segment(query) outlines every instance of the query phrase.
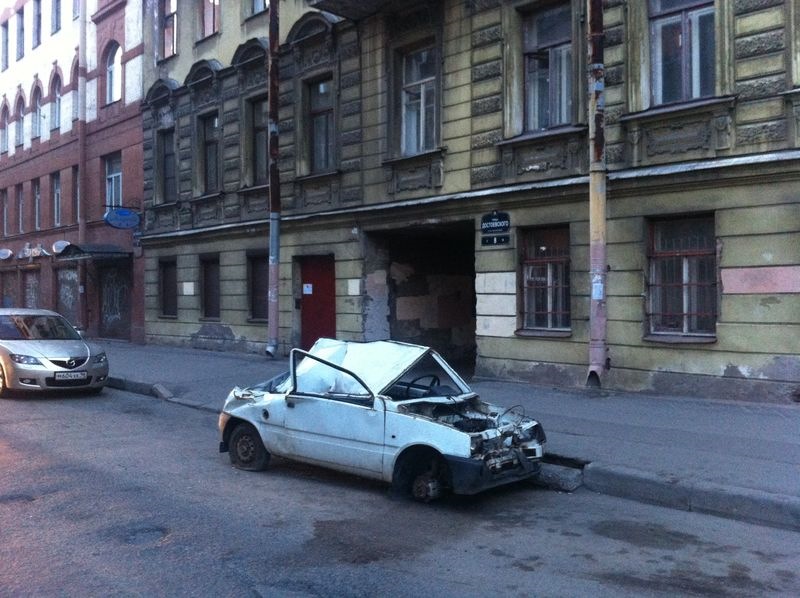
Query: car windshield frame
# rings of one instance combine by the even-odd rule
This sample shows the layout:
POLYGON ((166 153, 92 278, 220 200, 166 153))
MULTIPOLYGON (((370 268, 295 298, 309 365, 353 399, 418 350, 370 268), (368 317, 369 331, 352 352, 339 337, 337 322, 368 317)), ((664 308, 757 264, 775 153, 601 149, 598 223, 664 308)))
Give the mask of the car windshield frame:
POLYGON ((0 316, 0 340, 11 341, 17 340, 28 341, 78 340, 82 338, 72 325, 62 316, 55 314, 5 314, 0 316))
POLYGON ((453 398, 475 395, 471 388, 441 356, 430 348, 393 341, 379 341, 361 342, 320 339, 308 352, 295 348, 290 353, 290 377, 275 387, 275 392, 292 394, 298 391, 298 378, 308 376, 314 380, 310 383, 319 388, 323 394, 339 394, 336 390, 343 390, 345 394, 361 395, 347 390, 352 384, 346 382, 345 377, 361 386, 373 397, 380 395, 393 401, 405 400, 389 394, 390 389, 427 358, 434 361, 440 372, 447 375, 456 387, 454 393, 447 395, 453 398), (366 356, 381 363, 381 367, 376 367, 367 362, 366 356), (325 386, 327 392, 321 390, 325 386))

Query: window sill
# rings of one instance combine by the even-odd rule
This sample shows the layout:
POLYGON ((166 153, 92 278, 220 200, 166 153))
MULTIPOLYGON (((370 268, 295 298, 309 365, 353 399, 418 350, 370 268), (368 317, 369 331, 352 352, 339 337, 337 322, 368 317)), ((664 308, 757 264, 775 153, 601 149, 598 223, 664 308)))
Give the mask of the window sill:
POLYGON ((174 59, 177 58, 178 54, 177 51, 169 56, 164 57, 157 60, 157 65, 159 66, 165 64, 167 64, 174 59))
POLYGON ((270 9, 267 8, 251 14, 246 17, 243 22, 246 23, 255 20, 268 14, 270 9))
POLYGON ((201 322, 220 322, 222 318, 218 317, 200 317, 199 320, 201 322))
POLYGON ((339 175, 342 173, 338 170, 331 170, 329 171, 300 175, 295 178, 295 181, 300 183, 307 182, 313 182, 328 179, 339 175))
POLYGON ((694 336, 675 334, 648 334, 643 337, 643 340, 650 342, 664 344, 710 344, 714 343, 718 340, 715 335, 711 336, 694 336))
POLYGON ((196 41, 194 45, 197 46, 201 45, 204 43, 216 38, 220 37, 220 31, 216 31, 204 37, 197 40, 196 41))
POLYGON ((252 318, 252 317, 245 320, 249 323, 259 324, 263 324, 268 322, 268 318, 252 318))
POLYGON ((526 338, 567 338, 572 336, 572 329, 538 329, 522 328, 514 331, 515 336, 526 338))
POLYGON ((167 320, 177 320, 178 316, 176 315, 171 315, 159 314, 158 318, 160 319, 167 320))
POLYGON ((499 147, 543 141, 571 135, 582 134, 588 131, 588 126, 578 126, 568 125, 540 131, 532 132, 527 132, 515 137, 503 140, 494 144, 499 147))
POLYGON ((440 147, 433 150, 411 155, 394 156, 383 160, 381 165, 388 166, 397 166, 415 162, 430 161, 437 159, 442 159, 447 150, 447 147, 440 147))
POLYGON ((656 106, 643 111, 627 114, 620 117, 620 122, 657 120, 666 117, 677 116, 681 116, 685 114, 708 112, 721 107, 731 109, 736 99, 736 96, 721 96, 716 97, 677 103, 656 106))
POLYGON ((245 193, 256 193, 265 192, 269 190, 269 183, 258 183, 251 185, 242 185, 239 189, 240 192, 245 193))
POLYGON ((224 191, 214 191, 197 196, 193 196, 191 200, 193 202, 199 202, 213 200, 222 198, 224 195, 224 191))

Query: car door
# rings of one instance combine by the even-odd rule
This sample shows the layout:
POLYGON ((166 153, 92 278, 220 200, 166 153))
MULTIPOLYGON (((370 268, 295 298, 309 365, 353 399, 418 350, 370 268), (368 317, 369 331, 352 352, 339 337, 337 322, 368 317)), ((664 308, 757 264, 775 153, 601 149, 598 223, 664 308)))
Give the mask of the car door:
POLYGON ((370 477, 381 477, 382 470, 385 418, 384 400, 373 396, 356 378, 320 363, 315 366, 314 377, 299 377, 294 389, 286 397, 285 424, 290 456, 301 460, 370 477))

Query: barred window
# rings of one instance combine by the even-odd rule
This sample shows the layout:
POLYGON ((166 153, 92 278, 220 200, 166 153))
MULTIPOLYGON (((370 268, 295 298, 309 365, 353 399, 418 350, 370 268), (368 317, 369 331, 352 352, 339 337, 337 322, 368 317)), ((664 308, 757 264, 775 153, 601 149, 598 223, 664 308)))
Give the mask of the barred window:
POLYGON ((716 247, 713 216, 675 220, 653 221, 650 227, 650 243, 649 324, 650 332, 655 334, 714 335, 717 316, 716 247))
POLYGON ((267 253, 254 253, 247 256, 248 278, 249 306, 249 317, 255 319, 266 320, 268 316, 268 294, 269 262, 267 253))
POLYGON ((160 312, 162 316, 174 317, 178 315, 177 300, 178 293, 177 270, 177 264, 175 258, 167 259, 159 261, 159 286, 160 312))
POLYGON ((570 306, 570 247, 568 226, 558 228, 534 229, 522 232, 522 282, 523 288, 522 327, 526 329, 569 329, 571 325, 570 306))
POLYGON ((218 254, 211 256, 204 256, 200 258, 201 272, 201 286, 202 290, 201 301, 201 309, 202 317, 215 319, 220 317, 220 263, 218 254))

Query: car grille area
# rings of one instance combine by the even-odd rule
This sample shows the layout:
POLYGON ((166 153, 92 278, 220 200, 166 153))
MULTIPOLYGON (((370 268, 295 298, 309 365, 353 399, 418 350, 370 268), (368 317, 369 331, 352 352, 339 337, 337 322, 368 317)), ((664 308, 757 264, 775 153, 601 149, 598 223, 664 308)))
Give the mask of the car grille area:
POLYGON ((52 377, 45 378, 46 387, 62 388, 87 386, 91 384, 93 379, 91 376, 86 377, 88 378, 75 380, 57 380, 52 377))
POLYGON ((65 369, 74 369, 82 366, 86 363, 88 359, 84 356, 79 357, 59 358, 52 358, 48 360, 55 365, 65 369))

